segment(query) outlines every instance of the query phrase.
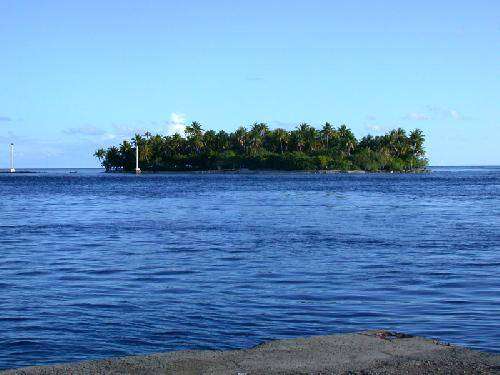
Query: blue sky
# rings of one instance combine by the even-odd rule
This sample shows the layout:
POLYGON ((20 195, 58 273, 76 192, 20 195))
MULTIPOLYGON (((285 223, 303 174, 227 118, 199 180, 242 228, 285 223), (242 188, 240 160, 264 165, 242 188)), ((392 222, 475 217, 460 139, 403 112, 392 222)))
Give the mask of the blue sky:
POLYGON ((91 167, 99 165, 91 155, 97 147, 115 144, 139 131, 170 133, 196 119, 206 128, 231 130, 257 121, 291 129, 303 121, 319 127, 326 121, 339 125, 345 123, 358 135, 377 134, 396 127, 423 129, 427 137, 427 152, 432 165, 500 164, 500 1, 341 1, 112 1, 1 0, 0 5, 0 169, 8 166, 8 143, 16 142, 17 167, 91 167))

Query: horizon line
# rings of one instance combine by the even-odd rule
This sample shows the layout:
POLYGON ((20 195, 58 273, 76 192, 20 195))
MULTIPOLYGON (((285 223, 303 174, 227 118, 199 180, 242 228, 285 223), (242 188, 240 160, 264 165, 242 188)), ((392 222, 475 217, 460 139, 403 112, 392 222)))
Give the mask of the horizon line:
MULTIPOLYGON (((450 164, 446 165, 445 164, 441 165, 428 165, 428 168, 436 168, 451 167, 458 168, 463 167, 461 168, 468 167, 500 167, 500 164, 468 164, 470 165, 464 164, 450 164)), ((16 169, 34 170, 35 169, 106 169, 103 167, 47 167, 20 167, 16 166, 16 169)), ((5 170, 9 170, 9 167, 0 167, 0 171, 5 170)))

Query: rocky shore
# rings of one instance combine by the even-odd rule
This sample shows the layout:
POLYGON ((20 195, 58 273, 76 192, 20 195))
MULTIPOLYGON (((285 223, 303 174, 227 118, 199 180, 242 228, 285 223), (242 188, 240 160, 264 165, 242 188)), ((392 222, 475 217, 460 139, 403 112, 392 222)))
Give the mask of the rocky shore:
POLYGON ((227 351, 182 351, 139 356, 134 356, 60 365, 30 367, 5 371, 0 373, 4 375, 81 374, 231 374, 235 375, 272 374, 500 374, 500 355, 480 352, 420 337, 386 331, 366 331, 357 333, 273 341, 263 344, 251 349, 227 351))

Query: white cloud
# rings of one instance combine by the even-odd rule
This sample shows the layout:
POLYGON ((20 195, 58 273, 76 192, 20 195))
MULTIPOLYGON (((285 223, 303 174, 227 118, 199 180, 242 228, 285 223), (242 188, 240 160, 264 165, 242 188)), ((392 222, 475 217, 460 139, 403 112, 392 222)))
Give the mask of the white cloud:
POLYGON ((186 118, 185 114, 180 113, 172 112, 170 116, 170 120, 167 123, 167 133, 168 135, 172 135, 176 133, 183 135, 185 134, 186 122, 186 118))
POLYGON ((429 111, 430 111, 439 116, 444 117, 450 118, 456 120, 465 120, 469 118, 465 116, 456 110, 448 108, 441 107, 435 106, 429 106, 429 111))
POLYGON ((413 112, 409 113, 403 118, 409 120, 422 121, 429 120, 430 118, 429 116, 423 113, 422 113, 413 112))
POLYGON ((132 137, 137 133, 143 133, 142 129, 137 129, 126 126, 113 124, 113 130, 109 131, 99 128, 92 126, 87 126, 75 128, 70 128, 63 130, 64 134, 75 136, 83 136, 90 139, 100 140, 107 141, 116 139, 120 140, 128 139, 132 137))
POLYGON ((166 128, 158 125, 162 122, 154 121, 149 121, 148 125, 132 126, 120 124, 113 124, 111 130, 107 130, 92 126, 87 126, 70 128, 63 130, 64 134, 76 136, 83 136, 88 139, 93 139, 97 141, 118 141, 129 140, 135 136, 135 134, 143 134, 149 131, 151 134, 160 134, 164 133, 171 135, 178 133, 181 135, 185 135, 186 122, 186 118, 185 114, 173 112, 170 116, 170 120, 166 121, 166 128))
POLYGON ((117 134, 113 133, 106 133, 100 138, 104 141, 109 141, 114 140, 120 137, 117 134))

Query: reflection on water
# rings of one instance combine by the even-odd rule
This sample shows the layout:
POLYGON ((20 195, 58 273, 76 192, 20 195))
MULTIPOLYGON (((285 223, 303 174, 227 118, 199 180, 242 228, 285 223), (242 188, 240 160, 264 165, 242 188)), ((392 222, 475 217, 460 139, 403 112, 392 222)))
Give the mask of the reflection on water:
POLYGON ((262 174, 253 175, 145 174, 140 176, 98 173, 94 171, 47 171, 41 174, 0 176, 0 368, 4 368, 181 349, 249 347, 269 339, 352 331, 373 328, 387 328, 431 337, 484 350, 500 352, 500 285, 497 273, 500 266, 500 168, 449 169, 423 175, 372 174, 358 175, 262 174))

